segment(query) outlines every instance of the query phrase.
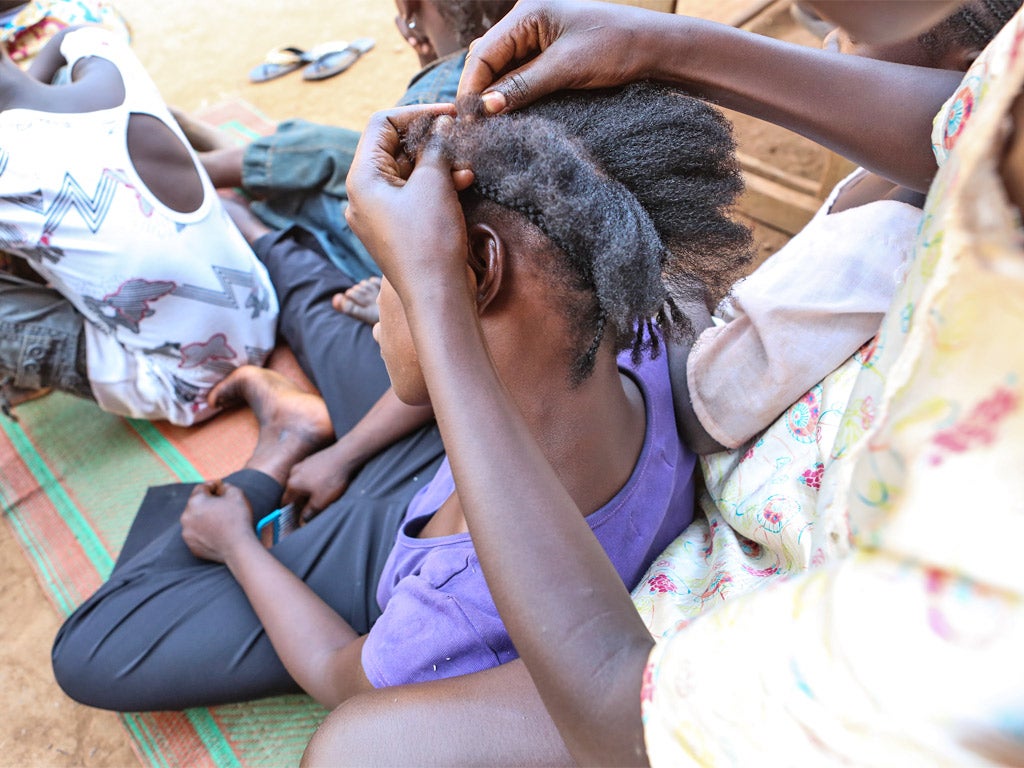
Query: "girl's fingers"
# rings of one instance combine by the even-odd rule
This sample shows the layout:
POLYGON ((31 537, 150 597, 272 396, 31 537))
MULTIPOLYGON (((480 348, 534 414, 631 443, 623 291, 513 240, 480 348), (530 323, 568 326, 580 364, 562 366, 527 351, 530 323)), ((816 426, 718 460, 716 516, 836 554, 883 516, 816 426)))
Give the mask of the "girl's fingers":
POLYGON ((221 479, 212 479, 195 485, 190 495, 194 497, 211 497, 221 495, 223 491, 223 485, 221 479))
POLYGON ((307 504, 303 510, 300 517, 301 523, 307 523, 314 519, 322 510, 316 508, 309 504, 307 504))

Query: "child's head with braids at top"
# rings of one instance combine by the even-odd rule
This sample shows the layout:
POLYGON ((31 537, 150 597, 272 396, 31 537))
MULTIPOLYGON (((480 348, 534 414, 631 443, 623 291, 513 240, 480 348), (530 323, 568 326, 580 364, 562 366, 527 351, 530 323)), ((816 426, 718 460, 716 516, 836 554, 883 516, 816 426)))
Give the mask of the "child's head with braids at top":
POLYGON ((969 0, 925 32, 905 40, 883 44, 857 42, 844 30, 837 28, 825 38, 825 48, 869 58, 924 67, 965 71, 980 53, 1021 7, 1022 0, 969 0))
POLYGON ((692 336, 692 328, 681 308, 698 302, 709 307, 722 297, 751 255, 750 231, 729 217, 742 185, 730 124, 716 109, 675 89, 645 82, 617 89, 559 93, 522 110, 494 117, 482 117, 478 104, 459 103, 459 118, 441 132, 430 119, 413 125, 405 136, 406 152, 414 157, 426 141, 437 141, 456 164, 472 168, 476 182, 460 195, 468 226, 485 220, 516 223, 530 245, 523 257, 557 293, 569 331, 570 379, 575 386, 586 379, 604 342, 617 352, 632 347, 635 358, 647 347, 659 348, 655 324, 663 337, 692 336))

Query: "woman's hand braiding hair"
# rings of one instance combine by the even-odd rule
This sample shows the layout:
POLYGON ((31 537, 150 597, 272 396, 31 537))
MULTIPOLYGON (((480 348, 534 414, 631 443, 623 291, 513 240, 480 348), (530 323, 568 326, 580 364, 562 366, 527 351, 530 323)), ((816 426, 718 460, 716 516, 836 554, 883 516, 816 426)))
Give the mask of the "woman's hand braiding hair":
POLYGON ((625 84, 650 76, 642 57, 644 29, 657 21, 660 14, 642 9, 599 2, 522 0, 511 12, 471 46, 459 87, 459 96, 482 94, 485 107, 490 114, 517 109, 559 90, 600 88, 625 84))

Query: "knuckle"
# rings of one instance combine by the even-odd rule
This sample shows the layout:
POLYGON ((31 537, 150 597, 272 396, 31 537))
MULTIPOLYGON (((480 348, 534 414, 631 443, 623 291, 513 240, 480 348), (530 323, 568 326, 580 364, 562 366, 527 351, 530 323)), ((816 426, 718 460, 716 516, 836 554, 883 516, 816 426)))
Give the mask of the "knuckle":
POLYGON ((508 78, 505 95, 507 101, 510 105, 524 102, 528 100, 530 90, 529 85, 521 73, 515 73, 508 78))

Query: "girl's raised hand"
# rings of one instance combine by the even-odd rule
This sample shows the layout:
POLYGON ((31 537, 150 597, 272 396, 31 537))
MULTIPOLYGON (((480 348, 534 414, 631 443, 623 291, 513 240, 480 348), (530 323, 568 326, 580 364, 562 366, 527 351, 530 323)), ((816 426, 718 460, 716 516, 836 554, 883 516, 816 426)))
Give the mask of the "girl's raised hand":
POLYGON ((521 0, 509 13, 471 46, 458 90, 459 95, 482 94, 487 111, 493 114, 506 109, 517 109, 557 90, 607 87, 624 84, 648 76, 642 56, 651 47, 644 44, 644 38, 664 14, 617 4, 563 0, 521 0))
POLYGON ((403 148, 401 136, 412 121, 425 115, 451 120, 454 114, 454 105, 430 105, 396 109, 375 113, 363 133, 347 179, 349 202, 345 215, 349 225, 371 253, 387 279, 404 300, 414 293, 430 295, 430 289, 446 285, 454 277, 464 281, 468 248, 465 222, 457 192, 473 181, 468 170, 456 171, 435 146, 429 144, 418 158, 408 158, 403 148))

